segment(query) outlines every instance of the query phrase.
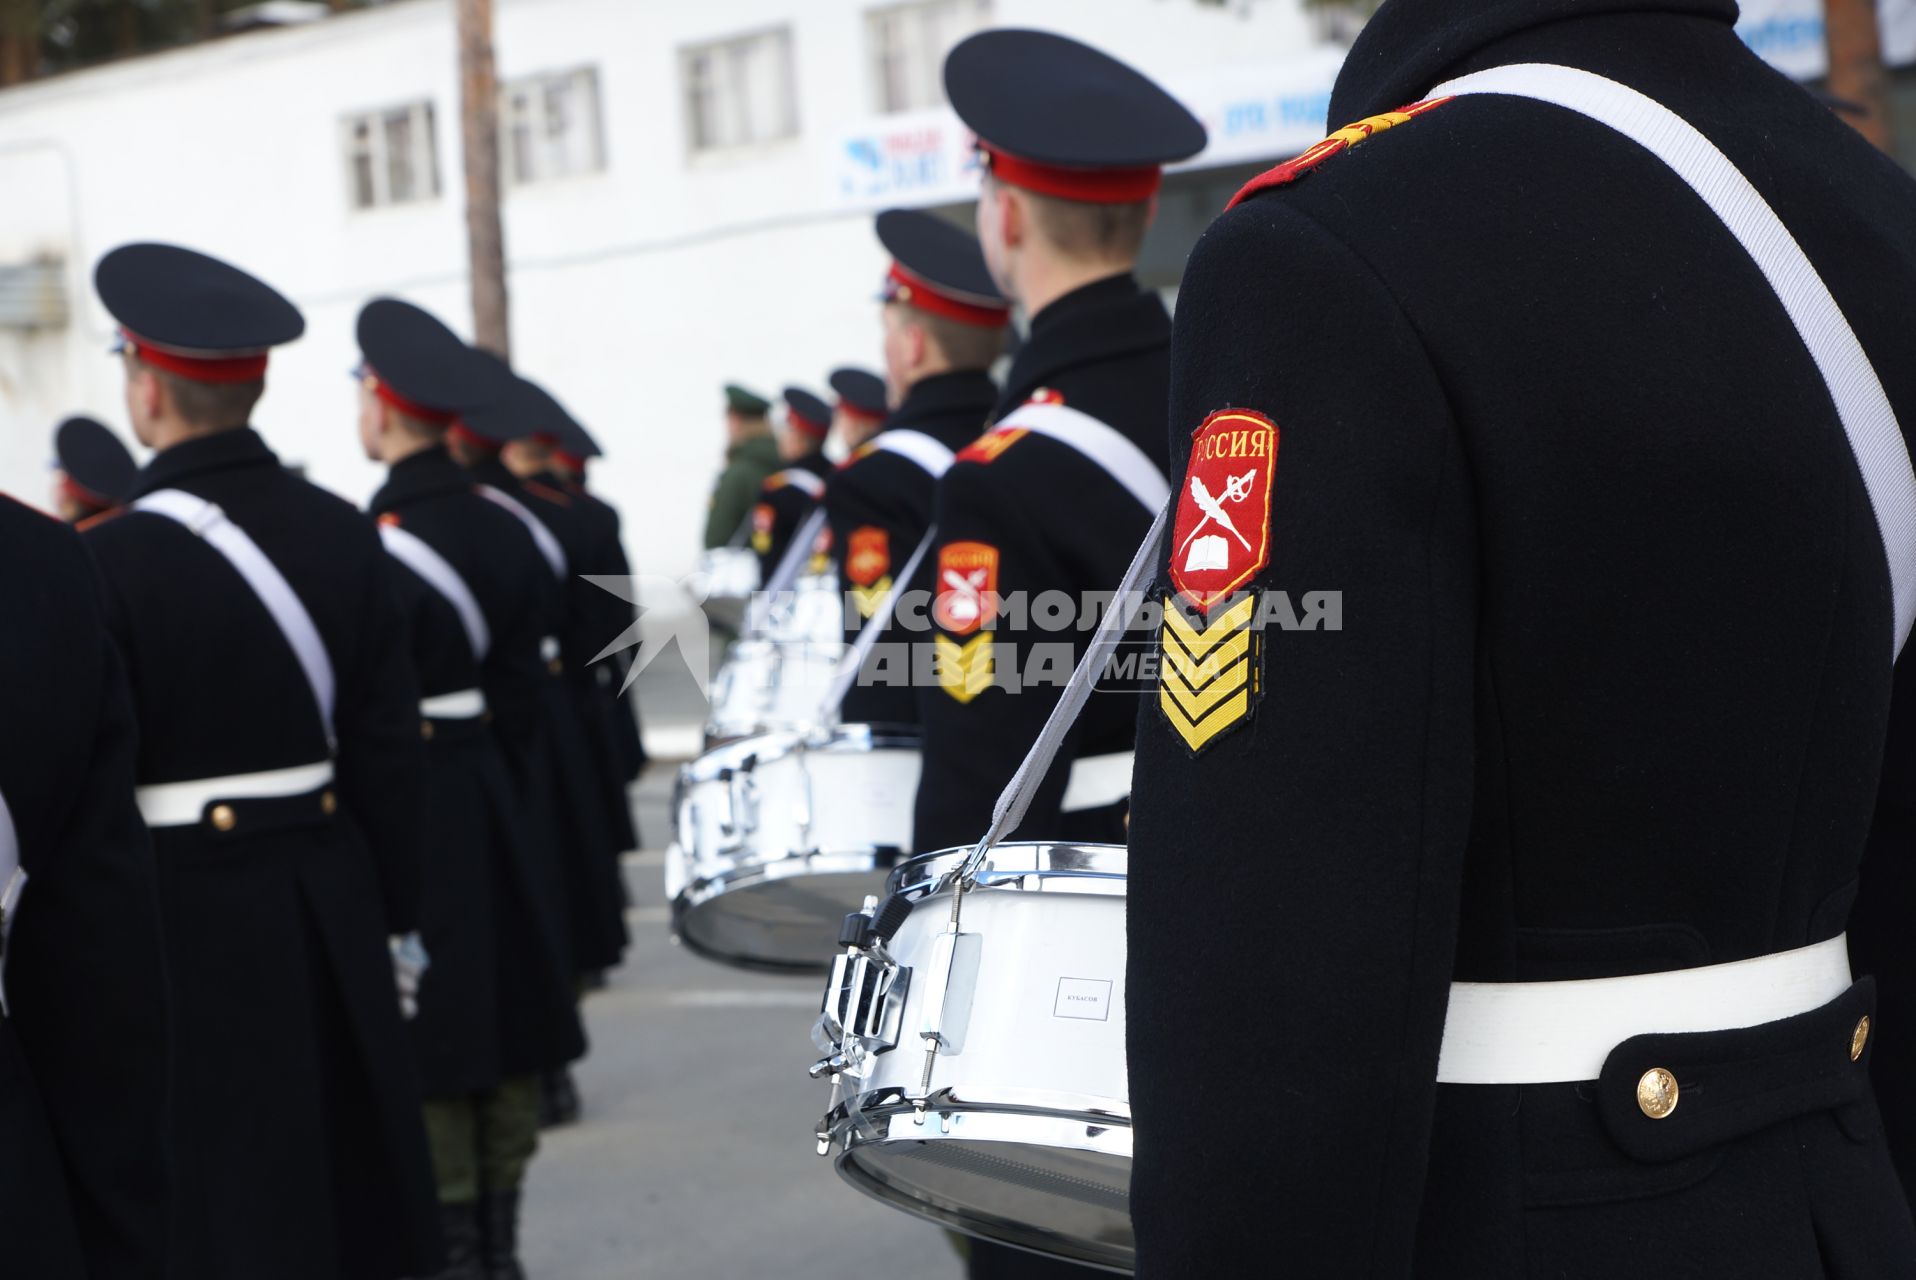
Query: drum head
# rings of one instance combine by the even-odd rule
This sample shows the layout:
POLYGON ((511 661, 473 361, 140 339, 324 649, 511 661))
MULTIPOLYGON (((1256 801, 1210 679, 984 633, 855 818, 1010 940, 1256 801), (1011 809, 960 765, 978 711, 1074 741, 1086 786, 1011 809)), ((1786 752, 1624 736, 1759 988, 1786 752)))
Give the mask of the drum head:
POLYGON ((1133 1271, 1135 1248, 1128 1206, 1130 1157, 1020 1142, 942 1137, 935 1140, 887 1140, 857 1143, 838 1157, 838 1170, 853 1186, 885 1202, 958 1231, 1007 1245, 1122 1273, 1133 1271))
POLYGON ((835 955, 840 927, 847 914, 858 909, 866 895, 883 895, 887 868, 859 872, 797 874, 738 883, 696 905, 678 907, 677 930, 684 943, 710 958, 740 966, 822 972, 829 968, 835 955))

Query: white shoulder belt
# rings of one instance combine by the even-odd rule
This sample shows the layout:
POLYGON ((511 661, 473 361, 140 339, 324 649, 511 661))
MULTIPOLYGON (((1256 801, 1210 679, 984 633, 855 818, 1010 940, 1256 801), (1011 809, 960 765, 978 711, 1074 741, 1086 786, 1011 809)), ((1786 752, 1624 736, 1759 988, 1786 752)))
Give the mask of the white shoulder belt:
POLYGON ((1073 448, 1105 470, 1139 501, 1148 511, 1155 512, 1167 502, 1172 489, 1160 466, 1131 440, 1105 422, 1064 404, 1026 403, 995 424, 993 429, 1017 428, 1041 434, 1073 448))
POLYGON ((491 637, 484 613, 470 587, 454 566, 435 549, 416 535, 400 527, 381 524, 379 528, 381 539, 390 554, 413 571, 453 606, 466 632, 475 661, 482 664, 490 650, 491 637))
POLYGON ((161 515, 180 524, 225 558, 247 583, 274 620, 298 660, 314 696, 328 742, 333 743, 336 684, 334 669, 317 625, 285 577, 246 532, 233 523, 217 505, 178 489, 152 492, 134 501, 135 510, 161 515))
POLYGON ((1646 148, 1685 181, 1742 245, 1775 291, 1826 383, 1866 487, 1887 556, 1894 602, 1891 660, 1900 653, 1916 621, 1916 474, 1896 414, 1859 340, 1819 274, 1786 227, 1743 174, 1708 138, 1673 112, 1635 89, 1586 71, 1548 64, 1516 64, 1475 73, 1436 87, 1430 97, 1495 94, 1523 97, 1567 108, 1610 127, 1646 148))
POLYGON ((0 1017, 8 1013, 4 980, 8 941, 19 901, 28 876, 21 867, 17 832, 4 796, 0 793, 0 1017))
POLYGON ((877 448, 894 453, 914 463, 935 479, 941 477, 953 463, 955 456, 953 451, 929 435, 913 430, 900 429, 881 432, 873 441, 877 448))
POLYGON ((777 472, 776 478, 816 499, 822 496, 825 490, 825 482, 821 477, 806 469, 794 467, 777 472))
POLYGON ((531 535, 538 549, 556 578, 566 579, 568 570, 566 555, 560 542, 547 525, 524 504, 508 493, 492 485, 479 485, 476 490, 481 496, 508 511, 518 519, 531 535))

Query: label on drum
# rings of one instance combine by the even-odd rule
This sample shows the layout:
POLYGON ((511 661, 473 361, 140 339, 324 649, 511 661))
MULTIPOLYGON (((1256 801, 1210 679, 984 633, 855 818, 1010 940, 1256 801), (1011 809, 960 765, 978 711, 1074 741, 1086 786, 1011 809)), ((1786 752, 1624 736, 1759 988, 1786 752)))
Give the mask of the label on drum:
POLYGON ((1066 977, 1060 979, 1054 1010, 1054 1017, 1085 1020, 1108 1021, 1113 981, 1066 977))

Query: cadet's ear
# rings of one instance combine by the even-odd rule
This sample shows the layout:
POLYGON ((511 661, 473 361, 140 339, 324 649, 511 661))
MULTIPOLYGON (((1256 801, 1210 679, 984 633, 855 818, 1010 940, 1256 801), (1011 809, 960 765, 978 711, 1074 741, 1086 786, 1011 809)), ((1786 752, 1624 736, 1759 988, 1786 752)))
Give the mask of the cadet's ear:
POLYGON ((1020 192, 1015 188, 1003 183, 996 183, 991 196, 998 202, 998 219, 1001 230, 1001 240, 1007 248, 1022 247, 1029 234, 1028 226, 1029 210, 1020 192))

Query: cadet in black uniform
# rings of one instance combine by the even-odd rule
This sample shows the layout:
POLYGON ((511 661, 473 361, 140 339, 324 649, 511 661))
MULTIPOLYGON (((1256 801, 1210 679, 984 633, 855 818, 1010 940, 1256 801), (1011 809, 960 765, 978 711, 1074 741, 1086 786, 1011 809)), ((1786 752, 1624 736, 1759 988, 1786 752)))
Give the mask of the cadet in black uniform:
POLYGON ((762 581, 767 581, 788 550, 792 536, 820 502, 832 465, 822 450, 831 429, 832 412, 822 399, 800 388, 787 387, 783 394, 787 409, 785 429, 778 438, 783 466, 764 481, 752 510, 749 544, 760 560, 762 581))
POLYGON ((120 505, 139 470, 126 446, 110 429, 93 419, 77 415, 62 422, 55 432, 56 470, 54 497, 60 519, 77 526, 120 505))
MULTIPOLYGON (((1141 1277, 1205 1277, 1278 1267, 1323 1277, 1883 1277, 1916 1275, 1916 1232, 1891 1158, 1910 1151, 1911 1062, 1876 1041, 1875 1021, 1910 1031, 1909 897, 1855 903, 1892 706, 1892 658, 1916 614, 1916 490, 1902 425, 1916 423, 1916 182, 1739 42, 1729 0, 1542 0, 1489 7, 1403 0, 1385 5, 1351 53, 1332 98, 1333 139, 1250 185, 1196 247, 1180 295, 1170 433, 1181 503, 1162 563, 1164 683, 1140 718, 1130 883, 1129 1062, 1137 1141, 1133 1191, 1141 1277), (1845 920, 1872 946, 1874 974, 1850 985, 1845 920), (1749 229, 1781 222, 1743 244, 1699 192, 1749 229), (1245 629, 1244 606, 1303 624, 1245 629), (1759 251, 1790 293, 1798 324, 1757 265, 1759 251), (1450 78, 1496 68, 1496 79, 1440 88, 1450 78)), ((1908 827, 1863 869, 1862 892, 1909 882, 1908 827)))
MULTIPOLYGON (((864 623, 883 607, 894 581, 930 529, 935 486, 954 454, 980 435, 998 396, 988 371, 1003 349, 1010 308, 992 283, 976 239, 933 215, 914 211, 886 211, 876 218, 877 234, 893 260, 882 291, 885 357, 892 397, 900 405, 875 436, 859 447, 828 483, 824 499, 838 579, 854 605, 847 610, 847 644, 855 641, 864 623)), ((848 691, 840 712, 845 722, 912 724, 918 720, 909 645, 925 641, 921 610, 916 631, 896 620, 884 632, 859 682, 848 691)), ((928 556, 913 585, 932 582, 928 556)))
MULTIPOLYGON (((630 605, 619 596, 588 579, 597 576, 629 576, 629 564, 620 545, 616 520, 599 504, 578 499, 549 468, 552 450, 564 439, 585 430, 547 389, 521 377, 490 419, 511 413, 521 425, 501 457, 519 478, 521 492, 559 540, 568 565, 566 624, 560 635, 564 673, 580 706, 580 717, 595 766, 593 781, 604 805, 607 825, 619 853, 639 847, 622 765, 604 711, 604 693, 595 665, 605 647, 625 632, 632 622, 630 605)), ((624 882, 616 866, 621 906, 619 926, 623 934, 624 882)))
POLYGON ((291 474, 246 422, 263 389, 268 349, 299 337, 304 320, 280 294, 229 265, 179 247, 134 244, 108 253, 95 272, 99 297, 120 326, 129 415, 139 440, 158 452, 135 481, 130 508, 84 535, 104 578, 108 623, 128 664, 140 742, 137 802, 153 834, 172 995, 175 1084, 172 1102, 175 1274, 201 1280, 418 1276, 440 1267, 439 1229, 416 1077, 387 940, 418 928, 425 770, 416 688, 391 565, 369 523, 346 503, 291 474))
POLYGON ((165 977, 152 847, 133 801, 136 738, 123 668, 104 626, 93 569, 77 537, 48 518, 0 496, 0 756, 0 1254, 6 1274, 40 1280, 166 1280, 168 1046, 165 977))
MULTIPOLYGON (((1089 632, 1017 626, 1019 611, 996 617, 993 602, 1063 591, 1080 608, 1086 596, 1113 591, 1165 495, 1163 429, 1170 322, 1163 303, 1131 274, 1165 163, 1193 155, 1205 144, 1204 128, 1167 93, 1129 67, 1063 36, 1008 30, 975 35, 952 50, 944 74, 953 107, 978 136, 986 169, 977 219, 984 255, 1000 288, 1030 314, 1029 334, 1013 362, 989 432, 963 452, 938 486, 934 642, 938 648, 937 684, 918 689, 925 755, 914 840, 921 852, 970 843, 982 836, 994 802, 1038 734, 1089 632)), ((1023 835, 1123 840, 1120 809, 1135 718, 1135 701, 1115 694, 1093 697, 1026 815, 1023 835), (1060 819, 1073 769, 1116 776, 1091 803, 1074 797, 1072 822, 1060 819)))
MULTIPOLYGON (((564 868, 567 936, 572 971, 581 986, 619 963, 628 944, 620 850, 610 825, 613 801, 607 794, 603 758, 594 754, 591 735, 604 721, 577 690, 568 670, 590 639, 592 612, 578 622, 579 609, 599 607, 575 589, 580 584, 571 565, 571 553, 551 522, 552 505, 533 495, 501 459, 502 446, 537 429, 523 424, 556 420, 549 400, 534 385, 516 376, 502 400, 464 416, 447 433, 452 452, 489 500, 512 512, 546 564, 552 589, 542 616, 541 658, 547 675, 537 685, 544 747, 536 759, 523 760, 523 781, 549 808, 556 843, 552 852, 564 868)), ((544 1078, 547 1123, 568 1123, 578 1118, 580 1106, 575 1085, 567 1071, 553 1071, 544 1078)))
MULTIPOLYGON (((599 540, 605 548, 604 563, 610 566, 600 572, 615 577, 631 577, 633 568, 624 546, 621 514, 616 506, 587 487, 587 465, 604 454, 596 439, 570 416, 561 425, 561 439, 548 450, 545 480, 550 487, 561 489, 593 514, 600 532, 599 540)), ((624 688, 635 650, 627 648, 606 656, 592 665, 595 682, 604 694, 614 748, 625 783, 636 783, 649 761, 644 748, 637 694, 624 688)), ((632 604, 612 592, 605 592, 607 621, 602 630, 608 644, 636 623, 632 604)))
POLYGON ((847 366, 836 369, 829 375, 828 382, 834 394, 833 426, 848 454, 873 436, 891 412, 890 394, 885 378, 864 368, 847 366))
POLYGON ((515 1277, 519 1190, 538 1141, 541 1072, 561 1069, 585 1052, 568 963, 562 949, 562 890, 549 844, 533 824, 542 814, 523 805, 500 742, 537 738, 542 603, 553 591, 549 573, 514 516, 476 493, 471 477, 446 453, 442 435, 458 415, 503 394, 507 380, 497 363, 483 361, 438 320, 410 304, 383 298, 364 307, 357 325, 362 358, 359 433, 370 458, 390 465, 389 477, 370 504, 388 551, 405 567, 398 577, 421 685, 420 725, 428 746, 428 821, 421 933, 431 962, 420 985, 412 1029, 420 1063, 452 1280, 481 1275, 515 1277))
MULTIPOLYGON (((916 690, 925 746, 913 841, 920 852, 973 843, 986 831, 994 803, 1037 736, 1089 634, 1076 625, 1048 632, 1015 608, 1048 592, 1067 593, 1073 604, 1114 591, 1165 495, 1163 431, 1170 324, 1164 305, 1131 274, 1166 163, 1192 156, 1205 145, 1205 129, 1177 101, 1132 68, 1073 40, 1044 33, 1003 29, 974 36, 952 50, 944 76, 953 108, 978 137, 985 171, 978 209, 978 233, 993 279, 1031 318, 993 415, 994 428, 965 449, 937 486, 934 624, 938 682, 916 690), (1024 683, 1040 665, 1051 674, 1041 683, 1024 683)), ((1092 697, 1016 836, 1120 840, 1137 699, 1116 693, 1092 697), (1073 774, 1098 781, 1068 787, 1073 774)), ((974 1243, 973 1277, 1082 1273, 1084 1269, 974 1243)))

